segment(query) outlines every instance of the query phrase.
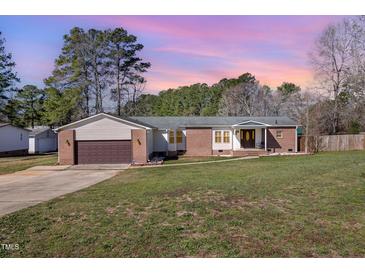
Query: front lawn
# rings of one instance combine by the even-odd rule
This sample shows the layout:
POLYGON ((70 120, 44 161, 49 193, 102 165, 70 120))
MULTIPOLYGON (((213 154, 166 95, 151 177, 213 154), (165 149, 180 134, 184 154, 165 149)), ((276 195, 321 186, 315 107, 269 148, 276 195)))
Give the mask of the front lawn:
POLYGON ((57 154, 54 154, 50 155, 37 155, 6 157, 1 157, 0 160, 0 175, 5 174, 11 173, 29 168, 34 166, 45 165, 55 165, 57 162, 57 154))
POLYGON ((365 152, 322 153, 310 156, 267 157, 256 159, 186 166, 132 169, 121 172, 118 176, 83 190, 0 218, 0 243, 19 244, 19 250, 7 251, 1 250, 1 256, 12 257, 214 257, 365 257, 365 152))

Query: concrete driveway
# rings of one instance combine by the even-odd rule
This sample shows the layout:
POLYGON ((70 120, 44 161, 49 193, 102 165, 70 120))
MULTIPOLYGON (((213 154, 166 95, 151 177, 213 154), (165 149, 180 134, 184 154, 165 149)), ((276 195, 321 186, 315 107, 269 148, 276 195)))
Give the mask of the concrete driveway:
POLYGON ((52 199, 56 197, 82 189, 90 186, 114 176, 122 170, 128 168, 128 165, 110 165, 108 166, 100 165, 98 166, 85 166, 77 168, 66 166, 40 166, 10 174, 4 175, 0 175, 0 216, 52 199))

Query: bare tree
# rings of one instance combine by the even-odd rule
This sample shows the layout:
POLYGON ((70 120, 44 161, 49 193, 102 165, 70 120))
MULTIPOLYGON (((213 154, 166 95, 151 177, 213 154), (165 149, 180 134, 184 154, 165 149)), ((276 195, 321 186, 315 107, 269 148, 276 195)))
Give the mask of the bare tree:
POLYGON ((261 88, 256 80, 251 80, 253 81, 244 82, 234 86, 226 91, 222 96, 219 113, 222 115, 235 116, 251 116, 258 115, 261 111, 263 109, 261 105, 263 102, 260 97, 262 97, 262 92, 261 88))
POLYGON ((124 113, 127 115, 136 115, 137 111, 137 101, 145 89, 146 81, 143 77, 134 77, 134 81, 129 83, 129 87, 127 87, 126 91, 127 97, 125 100, 124 113))
POLYGON ((332 25, 328 26, 317 41, 316 41, 314 50, 310 54, 312 64, 314 68, 316 78, 321 85, 321 88, 327 91, 330 97, 333 101, 333 107, 331 110, 331 133, 336 133, 339 129, 339 118, 340 114, 339 103, 339 96, 342 91, 344 91, 344 87, 351 65, 352 58, 351 58, 354 47, 354 43, 355 39, 352 24, 349 18, 336 25, 332 25))

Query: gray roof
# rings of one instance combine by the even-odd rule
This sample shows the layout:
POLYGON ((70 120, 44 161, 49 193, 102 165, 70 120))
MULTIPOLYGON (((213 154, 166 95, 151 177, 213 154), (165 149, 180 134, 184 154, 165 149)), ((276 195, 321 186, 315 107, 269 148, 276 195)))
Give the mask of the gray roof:
POLYGON ((37 136, 35 135, 40 134, 49 130, 51 129, 47 126, 37 126, 33 128, 27 128, 31 131, 29 135, 30 136, 37 136))
POLYGON ((119 118, 136 124, 146 127, 150 128, 154 128, 155 126, 151 124, 145 122, 141 120, 135 119, 133 118, 135 117, 119 117, 115 115, 111 115, 117 118, 119 118))
MULTIPOLYGON (((269 116, 261 117, 239 116, 224 116, 226 117, 218 116, 211 116, 207 117, 201 116, 185 116, 181 117, 173 116, 155 116, 143 117, 135 116, 130 118, 138 122, 150 125, 153 127, 164 129, 172 128, 185 127, 202 127, 225 126, 231 126, 242 123, 252 121, 260 123, 267 124, 271 126, 294 126, 298 125, 295 121, 287 117, 283 116, 269 116)), ((250 122, 251 125, 255 123, 250 122)))
POLYGON ((4 123, 0 122, 0 127, 3 127, 9 125, 9 123, 4 123))
POLYGON ((1 127, 10 126, 20 129, 27 131, 31 131, 29 129, 23 128, 19 126, 13 125, 9 123, 0 122, 0 129, 1 127))

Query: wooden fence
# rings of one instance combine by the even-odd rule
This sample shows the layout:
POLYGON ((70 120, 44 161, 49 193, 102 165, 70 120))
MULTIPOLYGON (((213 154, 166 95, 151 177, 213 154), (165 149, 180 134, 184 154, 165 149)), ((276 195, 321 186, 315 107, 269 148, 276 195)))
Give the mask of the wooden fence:
MULTIPOLYGON (((308 148, 309 152, 326 151, 336 151, 359 150, 365 150, 365 134, 358 134, 354 135, 335 135, 313 136, 309 136, 308 143, 308 148)), ((302 136, 299 140, 300 151, 305 151, 305 140, 306 136, 302 136)))

